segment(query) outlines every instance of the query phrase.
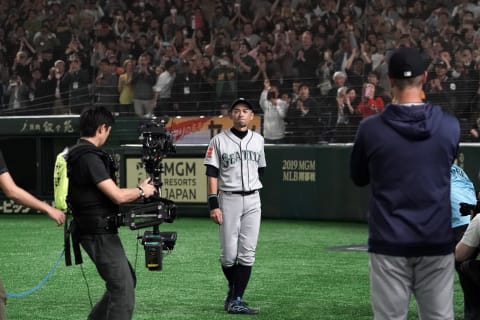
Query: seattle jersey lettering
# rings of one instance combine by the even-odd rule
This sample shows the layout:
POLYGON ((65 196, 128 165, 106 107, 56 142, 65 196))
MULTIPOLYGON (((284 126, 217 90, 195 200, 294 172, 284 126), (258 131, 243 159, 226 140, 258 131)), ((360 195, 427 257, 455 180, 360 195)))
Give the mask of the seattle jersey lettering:
POLYGON ((222 153, 221 157, 222 167, 227 168, 234 165, 239 161, 244 160, 258 162, 260 161, 260 153, 258 152, 247 150, 243 150, 241 151, 228 154, 226 153, 222 153))

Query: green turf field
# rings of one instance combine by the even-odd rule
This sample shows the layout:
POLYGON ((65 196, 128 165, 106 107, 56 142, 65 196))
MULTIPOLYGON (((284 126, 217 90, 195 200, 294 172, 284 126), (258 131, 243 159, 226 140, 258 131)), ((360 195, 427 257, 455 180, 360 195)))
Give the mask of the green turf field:
MULTIPOLYGON (((333 246, 366 244, 368 227, 364 224, 325 222, 264 220, 262 224, 256 262, 245 298, 251 306, 261 309, 257 319, 320 319, 351 320, 372 318, 369 302, 367 253, 359 251, 335 251, 326 249, 333 246)), ((124 227, 119 230, 130 261, 136 265, 137 277, 135 320, 176 319, 206 320, 245 317, 241 315, 228 315, 223 310, 223 299, 226 292, 226 286, 218 261, 217 227, 209 219, 179 218, 172 224, 161 224, 161 231, 178 231, 178 240, 174 251, 164 258, 164 268, 162 272, 150 271, 144 267, 144 257, 143 246, 137 246, 136 235, 150 229, 132 231, 124 227)), ((54 222, 43 216, 0 216, 0 274, 9 293, 22 292, 35 286, 49 271, 63 248, 63 228, 55 226, 54 222)), ((90 306, 87 287, 80 266, 66 267, 63 260, 48 282, 36 292, 26 297, 10 298, 7 304, 7 316, 9 320, 86 319, 90 306)), ((85 253, 84 269, 91 297, 94 303, 103 292, 103 284, 85 253)), ((462 319, 462 299, 457 280, 455 295, 455 305, 456 319, 462 319)), ((412 303, 409 319, 418 319, 412 303)))

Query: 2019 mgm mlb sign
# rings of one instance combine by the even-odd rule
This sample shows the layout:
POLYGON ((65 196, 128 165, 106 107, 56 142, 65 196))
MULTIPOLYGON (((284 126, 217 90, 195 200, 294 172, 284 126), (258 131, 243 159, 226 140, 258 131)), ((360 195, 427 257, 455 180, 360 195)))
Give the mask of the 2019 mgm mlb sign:
MULTIPOLYGON (((205 173, 204 158, 168 158, 163 160, 162 159, 163 171, 161 178, 163 185, 161 189, 161 196, 179 203, 205 203, 207 198, 207 181, 205 173)), ((133 188, 146 178, 146 173, 141 164, 141 158, 126 158, 126 187, 133 188)))

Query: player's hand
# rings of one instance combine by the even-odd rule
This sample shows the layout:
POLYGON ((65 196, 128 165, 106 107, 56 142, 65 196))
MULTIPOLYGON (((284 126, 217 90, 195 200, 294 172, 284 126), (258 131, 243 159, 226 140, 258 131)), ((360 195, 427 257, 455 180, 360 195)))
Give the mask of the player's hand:
POLYGON ((210 216, 213 221, 214 222, 219 225, 221 225, 223 222, 223 214, 221 210, 222 209, 217 208, 210 211, 210 216))
POLYGON ((65 216, 64 212, 58 209, 52 207, 52 208, 47 211, 48 216, 55 221, 56 221, 57 225, 62 225, 65 221, 65 216))

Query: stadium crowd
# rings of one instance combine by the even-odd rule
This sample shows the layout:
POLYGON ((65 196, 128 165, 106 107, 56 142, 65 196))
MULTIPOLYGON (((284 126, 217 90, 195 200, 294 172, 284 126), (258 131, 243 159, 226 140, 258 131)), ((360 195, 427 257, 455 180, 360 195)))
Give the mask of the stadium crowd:
POLYGON ((476 1, 350 0, 148 0, 86 0, 82 1, 56 0, 0 0, 0 89, 1 115, 79 114, 88 104, 102 105, 121 116, 192 116, 221 114, 229 103, 238 97, 247 98, 256 108, 256 113, 264 116, 264 136, 274 143, 351 142, 361 119, 381 111, 392 100, 386 64, 390 51, 401 46, 420 48, 428 67, 429 79, 424 88, 425 99, 437 103, 457 116, 461 123, 463 141, 478 141, 480 137, 480 33, 479 28, 480 6, 476 1))

